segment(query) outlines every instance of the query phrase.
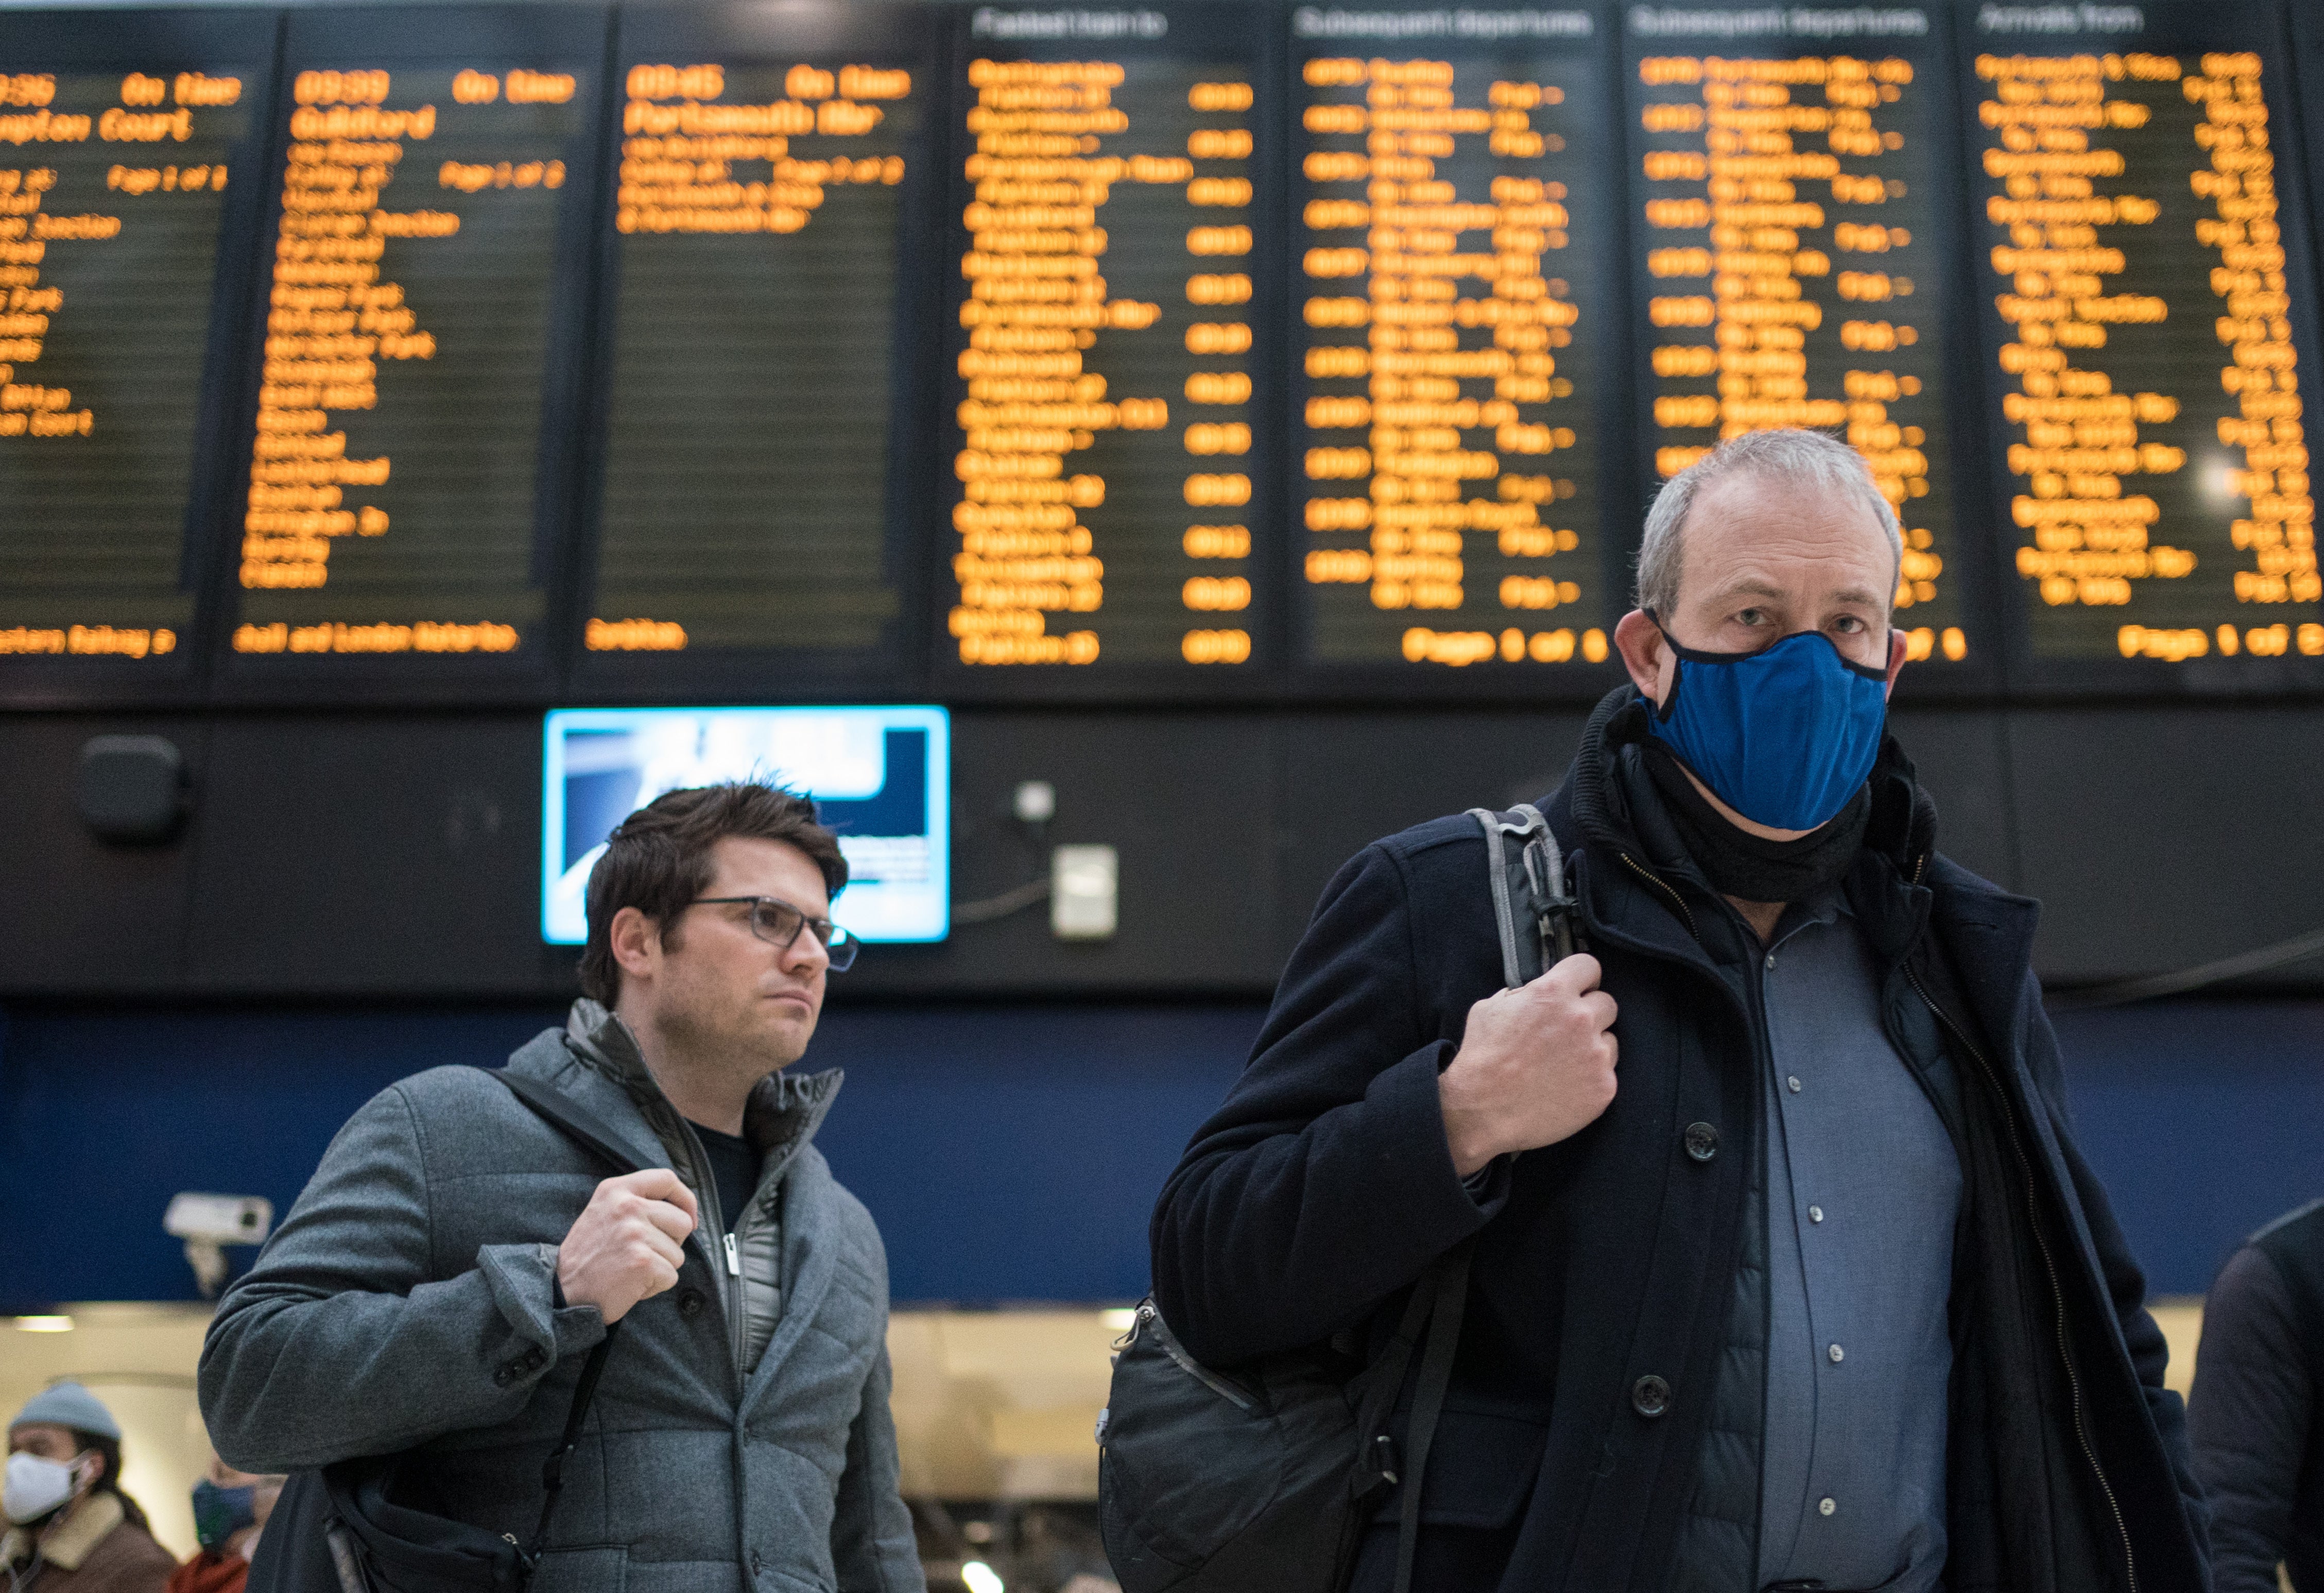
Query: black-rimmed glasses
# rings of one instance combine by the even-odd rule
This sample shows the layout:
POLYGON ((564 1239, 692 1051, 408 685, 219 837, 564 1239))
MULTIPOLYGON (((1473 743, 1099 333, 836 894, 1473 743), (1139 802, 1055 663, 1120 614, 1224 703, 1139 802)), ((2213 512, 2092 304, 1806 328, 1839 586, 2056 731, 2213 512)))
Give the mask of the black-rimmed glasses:
POLYGON ((829 919, 814 917, 779 898, 761 896, 738 896, 696 898, 687 905, 750 905, 749 925, 754 936, 786 951, 793 945, 803 930, 811 932, 826 951, 831 971, 844 971, 854 962, 861 942, 829 919))

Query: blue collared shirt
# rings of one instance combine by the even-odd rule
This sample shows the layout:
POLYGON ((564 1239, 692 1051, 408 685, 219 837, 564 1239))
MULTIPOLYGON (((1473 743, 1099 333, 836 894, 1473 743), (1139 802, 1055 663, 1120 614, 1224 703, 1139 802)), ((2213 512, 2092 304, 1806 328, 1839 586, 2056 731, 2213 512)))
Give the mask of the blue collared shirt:
MULTIPOLYGON (((1836 889, 1787 911, 1760 970, 1773 1067, 1766 1082, 1769 1306, 1758 1584, 1812 1579, 1834 1589, 1934 1593, 1944 1586, 1950 1271, 1963 1179, 1954 1146, 1937 1109, 1883 1029, 1880 977, 1842 894, 1836 889)), ((1949 1075, 1931 1082, 1949 1093, 1949 1075)))

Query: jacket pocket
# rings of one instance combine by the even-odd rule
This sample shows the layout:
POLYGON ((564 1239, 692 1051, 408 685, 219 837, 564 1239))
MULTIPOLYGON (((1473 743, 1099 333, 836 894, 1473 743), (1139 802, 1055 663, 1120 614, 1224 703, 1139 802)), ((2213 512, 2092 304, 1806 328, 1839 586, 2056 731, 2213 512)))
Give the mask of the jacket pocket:
POLYGON ((545 1552, 530 1585, 530 1593, 625 1593, 629 1551, 623 1546, 590 1546, 545 1552))
MULTIPOLYGON (((1514 1520, 1529 1498, 1544 1455, 1548 1430, 1545 1423, 1481 1413, 1446 1409, 1439 1417, 1423 1478, 1420 1519, 1425 1525, 1485 1529, 1503 1527, 1514 1520)), ((1392 1494, 1375 1520, 1396 1521, 1401 1509, 1401 1498, 1392 1494)))

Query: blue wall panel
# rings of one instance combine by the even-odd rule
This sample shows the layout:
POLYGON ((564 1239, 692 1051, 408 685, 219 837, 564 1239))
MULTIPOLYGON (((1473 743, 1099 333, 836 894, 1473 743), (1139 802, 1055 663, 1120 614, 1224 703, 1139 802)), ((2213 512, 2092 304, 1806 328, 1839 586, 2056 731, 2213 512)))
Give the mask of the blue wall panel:
POLYGON ((1237 1007, 872 1012, 835 1015, 810 1056, 823 1065, 844 1065, 848 1082, 818 1138, 837 1175, 864 1201, 882 1228, 897 1300, 1133 1302, 1147 1291, 1147 1221, 1155 1198, 1193 1130, 1218 1104, 1242 1065, 1264 1008, 1237 1007))
MULTIPOLYGON (((1231 1083, 1261 1015, 1254 1005, 874 1008, 831 1012, 809 1064, 846 1068, 849 1083, 819 1139, 840 1177, 864 1199, 884 1230, 898 1301, 1122 1301, 1144 1291, 1147 1211, 1187 1136, 1231 1083)), ((286 1210, 340 1120, 392 1079, 444 1062, 493 1065, 558 1013, 543 1009, 404 1010, 327 1012, 16 1012, 0 1019, 0 1313, 69 1300, 191 1298, 191 1274, 159 1221, 171 1193, 188 1189, 266 1195, 286 1210)), ((2240 1235, 2324 1190, 2324 1001, 2186 1001, 2060 1019, 2080 1137, 2159 1293, 2200 1294, 2240 1235)))
MULTIPOLYGON (((1238 1072, 1263 1012, 1257 1006, 837 1009, 827 1014, 807 1065, 845 1067, 848 1083, 817 1139, 839 1177, 864 1200, 883 1229, 897 1300, 1133 1300, 1145 1291, 1147 1212, 1183 1145, 1238 1072)), ((0 1018, 0 1314, 75 1299, 192 1299, 197 1294, 179 1246, 159 1226, 170 1195, 181 1190, 264 1194, 285 1212, 340 1122, 393 1079, 443 1063, 492 1066, 560 1013, 549 1009, 319 1013, 17 1013, 0 1018)))
POLYGON ((2200 1294, 2244 1237, 2275 1217, 2324 1192, 2324 1000, 2216 1001, 2182 1000, 2068 1015, 2057 1019, 2079 1143, 2102 1180, 2156 1294, 2200 1294))
MULTIPOLYGON (((376 1091, 397 1078, 441 1063, 494 1063, 541 1026, 540 1012, 464 1012, 9 1014, 0 1033, 0 1312, 55 1300, 198 1298, 180 1243, 163 1234, 160 1222, 171 1195, 180 1191, 266 1195, 285 1213, 340 1123, 376 1091)), ((229 1251, 239 1268, 252 1252, 229 1251)))

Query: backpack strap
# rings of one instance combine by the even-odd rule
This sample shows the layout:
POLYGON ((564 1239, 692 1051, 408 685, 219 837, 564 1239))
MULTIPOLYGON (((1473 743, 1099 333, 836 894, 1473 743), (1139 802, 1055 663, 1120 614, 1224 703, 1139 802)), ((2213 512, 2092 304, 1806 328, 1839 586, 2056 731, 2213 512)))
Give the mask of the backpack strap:
POLYGON ((618 1132, 568 1096, 540 1082, 503 1068, 488 1072, 536 1114, 624 1174, 647 1170, 632 1151, 622 1147, 618 1132))
POLYGON ((1502 815, 1482 807, 1467 810, 1484 832, 1488 853, 1488 875, 1502 958, 1504 984, 1510 988, 1521 986, 1584 944, 1577 926, 1578 903, 1569 889, 1563 855, 1543 814, 1533 805, 1520 805, 1502 815), (1512 858, 1508 841, 1520 843, 1512 858))
MULTIPOLYGON (((1408 1459, 1400 1510, 1397 1554, 1393 1593, 1410 1593, 1416 1553, 1423 1486, 1435 1428, 1443 1405, 1464 1314, 1474 1238, 1463 1241, 1435 1265, 1426 1346, 1416 1386, 1408 1434, 1408 1459)), ((1416 1290, 1416 1298, 1425 1297, 1421 1290, 1416 1290)))
MULTIPOLYGON (((591 1349, 580 1374, 558 1445, 542 1465, 543 1502, 534 1532, 521 1553, 528 1579, 539 1561, 563 1489, 565 1464, 576 1447, 620 1322, 607 1322, 604 1338, 591 1349)), ((624 1174, 645 1169, 633 1154, 621 1146, 617 1131, 562 1092, 504 1068, 490 1073, 536 1114, 624 1174)))
POLYGON ((1431 1328, 1440 1294, 1438 1283, 1453 1255, 1450 1251, 1430 1266, 1416 1281, 1392 1338, 1372 1363, 1364 1380, 1369 1389, 1357 1411, 1358 1431, 1365 1435, 1351 1480, 1351 1494, 1361 1501, 1382 1486, 1396 1487, 1406 1472, 1388 1428, 1389 1419, 1408 1372, 1415 1351, 1431 1328))
MULTIPOLYGON (((1544 815, 1532 805, 1521 805, 1505 815, 1482 808, 1469 810, 1483 830, 1489 859, 1488 874, 1507 987, 1518 988, 1573 952, 1580 940, 1572 925, 1576 904, 1568 889, 1562 853, 1544 815), (1508 852, 1508 838, 1522 843, 1514 859, 1508 852), (1522 918, 1516 901, 1521 889, 1525 902, 1522 918)), ((1416 1285, 1390 1353, 1407 1359, 1425 1321, 1425 1342, 1408 1427, 1406 1460, 1400 1478, 1388 1464, 1372 1461, 1375 1469, 1403 1488, 1393 1593, 1410 1593, 1415 1571, 1425 1470, 1449 1385, 1464 1315, 1475 1239, 1471 1236, 1438 1260, 1416 1285)), ((1372 1446, 1386 1455, 1388 1441, 1382 1436, 1372 1446)), ((1401 1367, 1388 1383, 1391 1391, 1401 1380, 1401 1367)))
POLYGON ((566 1462, 576 1448, 614 1337, 621 1324, 618 1321, 606 1324, 604 1337, 592 1349, 583 1367, 558 1445, 542 1465, 543 1503, 531 1538, 521 1552, 527 1576, 537 1567, 546 1544, 549 1527, 561 1496, 566 1462))

